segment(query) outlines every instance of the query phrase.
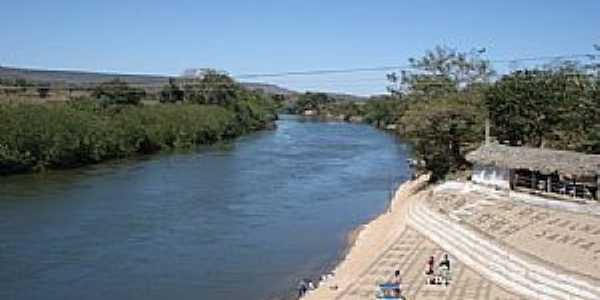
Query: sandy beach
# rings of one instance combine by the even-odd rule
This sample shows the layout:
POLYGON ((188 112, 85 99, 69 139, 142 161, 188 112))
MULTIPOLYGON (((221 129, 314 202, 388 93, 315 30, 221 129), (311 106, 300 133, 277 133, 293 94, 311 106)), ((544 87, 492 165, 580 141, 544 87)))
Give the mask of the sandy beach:
POLYGON ((424 270, 426 260, 431 256, 440 259, 446 252, 435 243, 407 225, 408 212, 412 204, 423 199, 430 191, 426 189, 427 177, 421 177, 416 180, 405 183, 395 193, 390 210, 363 227, 347 255, 334 270, 334 277, 322 282, 317 289, 308 293, 303 299, 315 300, 326 299, 374 299, 376 284, 391 279, 395 270, 401 271, 405 296, 414 299, 520 299, 520 297, 481 277, 474 271, 453 258, 453 283, 449 286, 438 286, 425 284, 424 270))
POLYGON ((372 221, 368 224, 363 226, 346 256, 334 270, 335 277, 327 281, 321 283, 318 289, 310 292, 304 299, 335 299, 344 291, 360 278, 360 274, 367 268, 382 251, 380 250, 390 247, 393 241, 397 239, 406 227, 405 216, 406 218, 406 206, 409 202, 401 200, 407 200, 421 187, 425 185, 425 178, 419 178, 418 180, 405 183, 397 190, 391 203, 391 209, 372 221))

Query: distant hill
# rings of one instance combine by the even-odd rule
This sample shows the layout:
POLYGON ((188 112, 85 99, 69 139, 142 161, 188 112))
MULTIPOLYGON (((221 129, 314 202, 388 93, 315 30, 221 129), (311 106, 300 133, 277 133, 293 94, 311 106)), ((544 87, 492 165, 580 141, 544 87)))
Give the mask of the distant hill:
MULTIPOLYGON (((81 87, 90 87, 102 82, 109 81, 118 78, 132 85, 149 89, 157 89, 168 83, 169 76, 108 73, 78 71, 58 70, 44 70, 4 67, 0 67, 0 79, 7 80, 23 79, 38 83, 46 83, 56 86, 81 87)), ((278 94, 289 95, 296 94, 296 92, 271 84, 247 82, 240 83, 247 88, 253 90, 262 90, 268 94, 278 94)))
POLYGON ((333 98, 338 102, 362 102, 367 101, 370 99, 367 97, 359 96, 347 94, 337 93, 325 93, 327 94, 333 98))
MULTIPOLYGON (((130 74, 109 73, 65 70, 46 70, 6 67, 0 66, 0 80, 7 80, 24 79, 31 82, 49 84, 53 86, 62 86, 66 87, 83 88, 92 87, 100 83, 112 80, 118 78, 134 86, 152 90, 156 90, 168 83, 169 78, 173 77, 158 75, 130 74)), ((241 82, 239 83, 251 90, 261 90, 267 94, 275 94, 286 95, 291 102, 294 102, 301 93, 272 84, 253 82, 241 82)), ((360 102, 369 100, 369 97, 364 97, 346 94, 336 93, 326 93, 339 102, 360 102)), ((173 78, 185 78, 190 76, 176 77, 173 78)))
POLYGON ((277 94, 284 95, 288 96, 298 94, 298 92, 283 88, 273 84, 262 83, 250 82, 241 82, 242 85, 251 90, 261 90, 265 92, 267 94, 277 94))

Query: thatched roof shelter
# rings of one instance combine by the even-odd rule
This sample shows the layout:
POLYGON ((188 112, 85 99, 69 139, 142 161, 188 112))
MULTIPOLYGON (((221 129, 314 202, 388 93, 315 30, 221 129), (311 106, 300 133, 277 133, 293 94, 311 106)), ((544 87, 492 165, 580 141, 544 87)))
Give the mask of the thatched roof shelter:
POLYGON ((509 169, 525 169, 533 171, 540 171, 541 173, 548 174, 556 172, 563 175, 579 177, 592 177, 600 175, 600 155, 592 155, 569 151, 562 151, 547 149, 524 147, 514 147, 497 144, 489 144, 483 146, 467 155, 467 160, 475 164, 494 166, 509 169))

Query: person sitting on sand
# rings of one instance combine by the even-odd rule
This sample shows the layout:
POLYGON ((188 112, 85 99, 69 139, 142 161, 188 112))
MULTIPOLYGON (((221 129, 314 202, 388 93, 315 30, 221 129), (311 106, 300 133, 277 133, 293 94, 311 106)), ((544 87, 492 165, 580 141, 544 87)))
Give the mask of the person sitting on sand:
POLYGON ((298 298, 301 298, 306 294, 307 290, 306 282, 303 280, 302 279, 299 283, 298 288, 298 298))
POLYGON ((312 280, 309 280, 308 283, 308 290, 314 290, 316 289, 314 284, 312 280))

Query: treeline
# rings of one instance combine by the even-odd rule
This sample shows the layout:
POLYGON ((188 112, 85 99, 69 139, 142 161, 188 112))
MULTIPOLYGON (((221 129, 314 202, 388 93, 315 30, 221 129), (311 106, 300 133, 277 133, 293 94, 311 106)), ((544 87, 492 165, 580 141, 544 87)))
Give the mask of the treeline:
POLYGON ((142 105, 141 101, 146 94, 143 90, 131 87, 124 82, 116 80, 99 85, 93 92, 93 96, 56 104, 0 104, 0 174, 35 171, 51 168, 65 168, 100 162, 108 159, 121 158, 139 154, 147 154, 174 148, 190 148, 196 145, 213 143, 238 136, 245 133, 269 127, 276 118, 277 103, 271 97, 244 89, 232 80, 208 87, 206 83, 224 75, 208 74, 204 78, 188 82, 189 87, 181 101, 163 101, 154 105, 142 105), (200 98, 187 94, 196 92, 211 101, 195 100, 200 98))
POLYGON ((388 95, 380 95, 367 98, 362 98, 361 101, 353 101, 339 98, 330 94, 315 92, 308 92, 299 95, 297 99, 289 109, 290 113, 319 117, 326 120, 332 120, 356 122, 365 122, 370 123, 380 128, 385 128, 390 125, 394 125, 399 119, 399 112, 403 110, 404 103, 397 101, 395 97, 388 95))
POLYGON ((393 124, 399 135, 413 142, 416 157, 424 170, 432 172, 432 179, 437 180, 470 167, 464 155, 483 143, 486 119, 490 121, 492 135, 499 143, 513 145, 525 145, 600 154, 600 68, 594 55, 585 61, 559 61, 543 66, 519 69, 498 77, 489 60, 484 58, 485 50, 462 52, 446 47, 436 47, 421 58, 410 59, 411 71, 387 75, 390 82, 389 95, 379 101, 375 99, 366 103, 325 103, 319 106, 322 111, 332 111, 342 115, 358 115, 368 122, 381 127, 393 124))

